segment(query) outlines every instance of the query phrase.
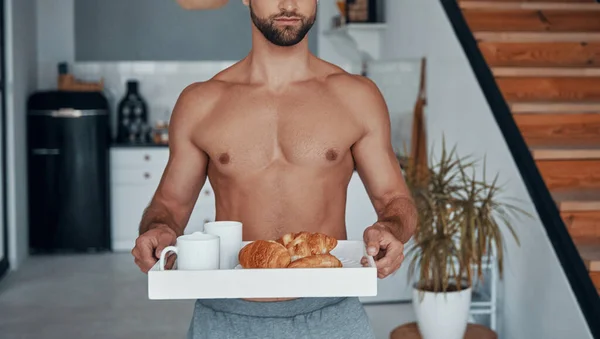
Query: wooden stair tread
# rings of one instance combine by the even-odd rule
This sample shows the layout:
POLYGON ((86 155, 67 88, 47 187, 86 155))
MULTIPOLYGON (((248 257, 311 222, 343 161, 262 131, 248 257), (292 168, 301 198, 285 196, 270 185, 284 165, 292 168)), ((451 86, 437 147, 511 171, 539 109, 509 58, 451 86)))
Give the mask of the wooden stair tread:
POLYGON ((585 42, 600 41, 600 32, 475 32, 474 35, 475 39, 482 42, 562 42, 585 42))
MULTIPOLYGON (((594 3, 597 1, 595 0, 486 0, 489 2, 507 3, 509 2, 530 3, 538 3, 540 2, 549 3, 594 3)), ((458 3, 466 2, 470 2, 474 0, 458 0, 458 3)))
POLYGON ((580 239, 584 240, 593 239, 600 239, 600 210, 595 211, 573 211, 561 212, 561 216, 568 229, 570 235, 575 239, 580 239))
POLYGON ((513 114, 524 113, 550 113, 554 112, 567 113, 600 113, 600 101, 595 101, 559 102, 561 101, 553 102, 535 101, 531 102, 521 101, 508 102, 508 104, 513 114))
POLYGON ((549 102, 556 101, 560 102, 571 101, 600 101, 600 77, 530 77, 500 77, 496 76, 496 82, 506 100, 511 101, 538 101, 549 102))
POLYGON ((600 210, 600 189, 580 189, 572 190, 566 189, 564 190, 556 190, 551 192, 552 195, 560 211, 591 211, 600 210))
POLYGON ((471 30, 475 32, 485 31, 490 32, 600 32, 600 4, 536 3, 537 4, 501 3, 473 2, 465 4, 472 5, 462 9, 463 15, 471 30))
POLYGON ((553 77, 595 77, 600 76, 600 67, 493 67, 492 70, 494 76, 513 77, 536 77, 540 76, 553 77))
POLYGON ((533 2, 523 2, 517 1, 513 2, 501 1, 488 1, 467 0, 458 2, 461 9, 523 9, 546 10, 570 10, 593 11, 600 10, 600 4, 596 2, 549 2, 545 1, 533 2))
POLYGON ((574 146, 572 147, 583 146, 587 147, 589 146, 600 145, 600 113, 549 112, 543 112, 543 114, 537 113, 527 113, 513 114, 513 117, 521 133, 530 147, 551 145, 574 146))
POLYGON ((502 1, 486 1, 467 0, 458 2, 461 9, 514 9, 555 10, 573 10, 596 11, 600 11, 600 4, 595 2, 569 2, 565 1, 559 2, 549 2, 545 1, 533 2, 524 2, 516 1, 512 2, 502 1))
POLYGON ((530 148, 533 156, 535 160, 571 160, 575 159, 579 160, 592 159, 600 159, 600 145, 596 144, 583 144, 575 145, 562 144, 558 145, 537 145, 530 148))
POLYGON ((600 272, 600 239, 573 239, 579 252, 587 267, 590 272, 600 272))
POLYGON ((542 42, 532 42, 524 43, 507 41, 491 42, 482 41, 478 45, 487 62, 491 66, 513 66, 522 67, 526 66, 537 67, 545 66, 548 67, 585 67, 600 66, 600 42, 575 41, 565 42, 548 41, 542 42))

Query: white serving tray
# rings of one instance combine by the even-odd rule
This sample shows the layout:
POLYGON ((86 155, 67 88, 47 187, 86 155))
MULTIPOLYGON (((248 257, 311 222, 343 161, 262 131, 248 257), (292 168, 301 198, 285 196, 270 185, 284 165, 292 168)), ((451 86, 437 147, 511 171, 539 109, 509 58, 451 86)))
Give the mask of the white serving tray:
MULTIPOLYGON (((340 259, 344 266, 340 268, 251 269, 210 270, 198 271, 160 270, 158 262, 148 273, 148 295, 151 300, 234 298, 285 298, 308 297, 364 297, 377 295, 377 271, 373 257, 367 256, 370 266, 364 267, 359 263, 366 254, 365 242, 341 240, 331 253, 340 259)), ((243 246, 249 243, 244 241, 243 246)))

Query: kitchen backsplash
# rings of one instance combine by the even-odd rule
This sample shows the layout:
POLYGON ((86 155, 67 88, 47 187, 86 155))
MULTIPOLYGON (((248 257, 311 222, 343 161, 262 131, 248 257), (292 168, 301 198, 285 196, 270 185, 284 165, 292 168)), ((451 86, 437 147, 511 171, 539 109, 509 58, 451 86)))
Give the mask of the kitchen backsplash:
POLYGON ((126 82, 131 79, 139 82, 140 93, 147 103, 149 111, 149 123, 153 124, 158 120, 168 121, 172 110, 182 90, 189 85, 195 82, 208 80, 217 73, 233 64, 234 62, 219 61, 215 62, 79 62, 72 65, 71 70, 77 79, 85 81, 96 81, 103 78, 105 86, 105 93, 111 105, 113 127, 116 122, 117 105, 126 93, 126 82))
MULTIPOLYGON (((71 70, 78 80, 91 81, 96 81, 103 77, 105 85, 105 93, 112 107, 113 127, 116 122, 116 108, 118 103, 124 96, 126 89, 126 82, 131 79, 139 80, 139 90, 149 107, 149 123, 153 125, 158 120, 168 121, 172 110, 179 96, 183 89, 194 82, 205 81, 211 78, 217 73, 231 65, 236 61, 202 61, 200 62, 79 62, 72 65, 71 70)), ((398 60, 373 61, 368 64, 369 76, 377 85, 385 98, 389 110, 392 126, 392 139, 397 152, 403 153, 404 143, 409 148, 413 109, 417 98, 421 65, 419 59, 400 59, 398 60)), ((359 69, 356 64, 339 65, 350 72, 359 69)))

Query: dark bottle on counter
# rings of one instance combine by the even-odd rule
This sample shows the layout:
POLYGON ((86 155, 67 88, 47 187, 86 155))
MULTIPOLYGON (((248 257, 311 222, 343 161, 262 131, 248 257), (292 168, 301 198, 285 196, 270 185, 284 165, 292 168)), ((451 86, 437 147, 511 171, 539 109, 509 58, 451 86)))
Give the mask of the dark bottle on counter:
POLYGON ((120 102, 118 106, 118 125, 117 142, 122 143, 129 143, 138 141, 140 130, 139 132, 140 126, 147 125, 148 115, 148 111, 146 102, 139 93, 139 88, 138 81, 134 80, 129 80, 127 83, 127 91, 124 97, 120 102))

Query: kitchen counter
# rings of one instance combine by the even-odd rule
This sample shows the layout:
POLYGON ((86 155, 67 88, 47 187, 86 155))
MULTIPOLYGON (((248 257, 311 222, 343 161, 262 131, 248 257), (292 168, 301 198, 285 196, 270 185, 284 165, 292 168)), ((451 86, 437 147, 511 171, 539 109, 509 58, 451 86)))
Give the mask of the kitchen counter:
POLYGON ((168 148, 167 144, 146 143, 113 143, 109 146, 112 148, 146 148, 150 147, 163 148, 168 148))

